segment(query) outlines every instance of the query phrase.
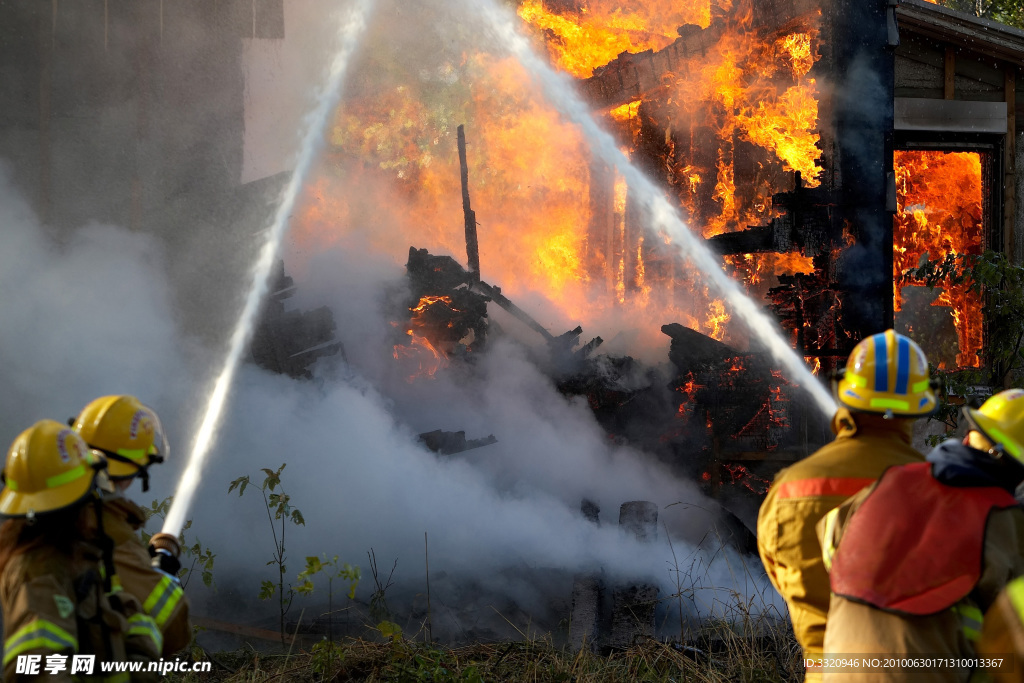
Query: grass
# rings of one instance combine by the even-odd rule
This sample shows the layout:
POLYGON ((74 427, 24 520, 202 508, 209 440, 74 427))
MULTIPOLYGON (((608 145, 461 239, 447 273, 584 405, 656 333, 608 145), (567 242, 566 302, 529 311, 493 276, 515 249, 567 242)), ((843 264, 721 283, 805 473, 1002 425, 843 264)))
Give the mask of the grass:
POLYGON ((522 640, 446 646, 433 642, 429 636, 430 610, 417 633, 406 634, 389 622, 383 598, 392 580, 378 581, 375 558, 371 552, 371 569, 377 589, 369 605, 356 619, 373 638, 346 638, 335 643, 325 638, 311 646, 300 638, 283 653, 260 651, 249 645, 238 651, 209 654, 196 645, 192 649, 193 658, 211 660, 213 671, 196 674, 170 674, 166 679, 175 683, 289 683, 295 681, 343 682, 347 681, 530 682, 603 682, 794 683, 804 680, 802 654, 786 614, 779 612, 773 590, 762 577, 753 575, 746 561, 735 561, 720 538, 711 556, 696 551, 681 560, 669 540, 672 556, 669 568, 677 591, 660 599, 669 610, 663 610, 660 632, 665 633, 669 614, 679 614, 680 630, 674 642, 644 639, 625 650, 595 653, 587 646, 576 653, 551 635, 536 639, 529 628, 517 631, 522 640), (728 572, 727 588, 712 580, 712 564, 716 562, 728 572))
POLYGON ((480 644, 449 648, 396 638, 383 643, 353 638, 335 645, 328 660, 327 640, 309 651, 270 656, 251 649, 213 655, 214 672, 190 675, 172 674, 168 680, 183 683, 203 682, 246 683, 309 681, 454 681, 470 683, 486 681, 617 682, 637 681, 680 682, 795 682, 804 679, 800 651, 787 621, 777 621, 757 635, 742 635, 734 625, 723 621, 707 621, 686 645, 648 640, 623 651, 602 655, 583 650, 578 653, 553 645, 550 639, 480 644))

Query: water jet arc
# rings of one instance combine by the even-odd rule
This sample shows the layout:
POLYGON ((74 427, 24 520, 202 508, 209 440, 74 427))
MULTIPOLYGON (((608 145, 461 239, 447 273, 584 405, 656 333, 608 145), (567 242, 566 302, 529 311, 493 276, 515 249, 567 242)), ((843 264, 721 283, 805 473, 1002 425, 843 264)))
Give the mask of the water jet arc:
POLYGON ((372 0, 355 0, 340 21, 337 36, 338 48, 329 67, 326 79, 318 95, 315 106, 306 117, 306 129, 299 151, 294 172, 284 190, 266 235, 265 241, 253 269, 253 281, 237 324, 232 335, 223 367, 208 396, 205 409, 184 471, 180 479, 162 529, 165 533, 178 534, 184 526, 185 518, 199 484, 202 468, 215 441, 228 395, 253 329, 281 243, 287 231, 295 204, 319 150, 327 124, 340 101, 341 88, 357 43, 364 32, 373 5, 372 0))
POLYGON ((546 97, 562 115, 580 127, 594 154, 619 171, 651 214, 653 226, 670 239, 701 273, 706 276, 753 333, 757 335, 776 361, 786 370, 789 378, 807 392, 824 415, 830 419, 838 408, 831 394, 806 366, 803 360, 790 346, 769 316, 740 288, 739 284, 724 272, 715 255, 684 223, 676 208, 669 203, 663 191, 629 161, 612 136, 598 125, 590 109, 578 95, 570 78, 564 74, 557 72, 535 53, 526 37, 516 30, 516 17, 494 0, 485 0, 474 8, 484 16, 500 44, 515 57, 539 83, 546 97))

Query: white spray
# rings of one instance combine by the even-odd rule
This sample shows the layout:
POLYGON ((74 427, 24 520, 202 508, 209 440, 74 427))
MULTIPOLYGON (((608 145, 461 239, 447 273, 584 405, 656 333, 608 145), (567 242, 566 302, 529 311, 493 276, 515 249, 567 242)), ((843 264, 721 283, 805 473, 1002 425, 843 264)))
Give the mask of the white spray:
POLYGON ((213 387, 185 469, 178 484, 174 498, 163 527, 163 532, 177 534, 181 530, 198 484, 203 465, 217 435, 228 393, 253 329, 262 300, 268 288, 268 280, 283 238, 287 231, 294 206, 318 152, 325 128, 340 99, 341 86, 357 42, 365 30, 373 0, 355 0, 340 25, 338 32, 338 48, 315 106, 306 119, 306 129, 293 174, 283 193, 253 271, 253 282, 237 325, 233 333, 225 363, 213 387))
POLYGON ((751 330, 758 334, 776 360, 784 366, 793 380, 808 392, 828 418, 834 414, 837 406, 828 391, 807 368, 803 361, 788 344, 771 319, 742 290, 738 284, 724 272, 715 255, 683 222, 676 209, 668 202, 663 191, 638 170, 620 150, 613 137, 598 126, 590 110, 576 93, 574 86, 568 77, 555 71, 533 51, 528 40, 514 28, 518 20, 507 10, 491 0, 477 6, 486 18, 497 38, 541 84, 546 96, 564 116, 581 127, 584 135, 592 144, 592 149, 602 160, 616 168, 624 177, 628 185, 650 210, 655 226, 670 238, 701 272, 708 275, 711 281, 751 330))

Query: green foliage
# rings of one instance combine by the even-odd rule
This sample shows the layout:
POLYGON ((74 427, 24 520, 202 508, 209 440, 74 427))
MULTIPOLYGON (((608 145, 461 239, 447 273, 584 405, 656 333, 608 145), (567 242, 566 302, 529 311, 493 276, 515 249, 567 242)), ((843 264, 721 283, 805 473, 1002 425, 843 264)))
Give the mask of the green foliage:
POLYGON ((965 12, 1013 26, 1024 29, 1024 5, 1018 0, 938 0, 937 4, 953 9, 965 12))
MULTIPOLYGON (((189 545, 185 538, 185 533, 192 525, 191 518, 185 524, 178 536, 178 540, 181 547, 183 556, 181 559, 182 569, 177 573, 183 587, 187 587, 189 581, 194 573, 198 569, 203 583, 208 587, 214 586, 213 573, 214 561, 216 556, 211 549, 202 545, 199 539, 189 545)), ((161 520, 165 518, 173 500, 173 496, 169 496, 160 501, 154 500, 148 508, 142 508, 146 521, 155 517, 161 520)), ((142 535, 144 543, 148 544, 151 535, 142 530, 142 535)))
POLYGON ((312 578, 319 574, 326 576, 328 583, 328 637, 313 647, 313 669, 322 674, 333 671, 334 658, 342 651, 334 642, 333 623, 333 579, 341 579, 349 582, 347 597, 353 600, 361 575, 360 569, 347 563, 339 566, 337 554, 328 561, 325 554, 322 559, 315 556, 307 556, 305 569, 297 577, 300 582, 295 591, 305 595, 313 593, 314 589, 312 578))
POLYGON ((998 391, 1009 384, 1019 383, 1024 362, 1024 267, 1012 264, 1004 254, 989 250, 980 255, 948 254, 940 261, 924 260, 918 268, 907 271, 901 279, 901 283, 923 284, 932 289, 953 285, 966 285, 973 291, 984 295, 984 314, 987 325, 985 343, 978 368, 967 368, 945 371, 935 369, 935 374, 941 378, 944 385, 939 412, 932 418, 942 421, 951 429, 956 429, 960 406, 950 398, 967 399, 985 388, 998 391))
POLYGON ((310 652, 310 667, 314 672, 323 676, 327 676, 333 673, 334 662, 343 663, 345 656, 345 648, 340 645, 325 638, 311 647, 310 652))
MULTIPOLYGON (((281 474, 287 464, 282 464, 276 471, 265 467, 260 470, 266 475, 258 487, 262 495, 274 543, 274 550, 272 559, 265 563, 269 566, 276 566, 278 570, 278 581, 276 587, 272 581, 263 580, 259 594, 260 600, 267 600, 277 595, 279 603, 280 631, 283 642, 285 635, 284 619, 294 599, 295 591, 290 583, 285 590, 286 556, 285 534, 288 522, 297 525, 305 525, 304 518, 301 512, 291 505, 291 497, 282 489, 281 474)), ((257 487, 247 474, 232 481, 229 487, 229 493, 237 489, 241 497, 249 486, 257 487)))
POLYGON ((384 638, 392 640, 394 643, 402 639, 402 628, 397 624, 388 620, 383 620, 377 624, 377 629, 384 638))
POLYGON ((310 555, 306 559, 306 567, 297 577, 301 583, 296 587, 296 591, 301 594, 310 594, 315 590, 312 581, 312 577, 322 572, 327 578, 330 586, 335 578, 349 581, 347 595, 349 599, 354 599, 356 589, 361 578, 361 571, 358 565, 354 567, 348 563, 339 566, 337 554, 329 561, 324 554, 323 559, 310 555))

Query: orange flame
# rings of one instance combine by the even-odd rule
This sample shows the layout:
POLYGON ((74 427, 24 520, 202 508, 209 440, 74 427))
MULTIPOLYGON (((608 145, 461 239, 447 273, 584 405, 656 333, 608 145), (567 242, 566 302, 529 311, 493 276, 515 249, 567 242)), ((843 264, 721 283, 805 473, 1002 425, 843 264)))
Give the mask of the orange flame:
MULTIPOLYGON (((932 261, 940 261, 948 254, 980 254, 983 247, 983 223, 981 157, 977 152, 897 151, 895 155, 895 169, 897 182, 897 212, 894 222, 894 246, 893 273, 897 279, 906 271, 915 268, 925 255, 932 261)), ((977 354, 982 345, 982 297, 966 285, 955 285, 947 281, 931 305, 950 307, 958 342, 956 362, 959 367, 977 367, 981 364, 977 354)), ((894 311, 902 311, 903 292, 901 287, 894 287, 894 311)))
POLYGON ((716 299, 711 302, 705 326, 709 330, 708 336, 720 341, 725 337, 725 326, 731 318, 731 314, 727 311, 723 300, 716 299))
POLYGON ((673 127, 693 131, 682 147, 676 146, 675 184, 683 189, 681 200, 695 221, 702 224, 705 237, 758 224, 774 216, 770 195, 790 186, 792 180, 782 181, 781 171, 799 171, 807 187, 818 187, 820 173, 817 125, 818 109, 816 80, 807 76, 818 57, 816 27, 787 33, 766 44, 751 27, 752 16, 746 4, 734 19, 727 33, 677 74, 672 102, 678 106, 673 127), (757 176, 743 179, 742 188, 737 188, 737 141, 747 142, 769 153, 757 176), (717 152, 713 167, 701 162, 692 150, 702 136, 710 134, 717 138, 717 152), (694 180, 714 177, 713 204, 700 199, 694 180))
POLYGON ((406 334, 410 337, 408 345, 396 344, 393 348, 393 357, 397 360, 412 359, 417 365, 417 371, 407 377, 407 381, 411 382, 420 377, 433 378, 440 369, 448 366, 449 362, 447 353, 440 349, 428 338, 429 328, 424 319, 424 315, 430 307, 439 304, 454 310, 451 298, 446 296, 423 296, 415 306, 408 308, 412 314, 406 334))
POLYGON ((393 345, 393 357, 397 360, 410 359, 418 365, 418 370, 405 379, 410 383, 421 377, 433 378, 440 369, 448 366, 449 362, 447 356, 436 348, 427 338, 416 334, 411 329, 406 331, 410 338, 409 345, 393 345))
POLYGON ((779 275, 790 275, 800 273, 808 274, 814 271, 813 259, 798 252, 763 252, 761 253, 725 255, 724 259, 742 278, 746 282, 751 285, 760 283, 764 274, 779 275))
POLYGON ((637 53, 648 49, 661 50, 677 38, 676 27, 688 23, 706 27, 710 22, 710 0, 652 0, 642 3, 632 3, 628 6, 613 0, 588 0, 579 3, 579 10, 556 13, 546 10, 543 0, 524 0, 518 10, 519 16, 538 31, 546 34, 549 54, 559 67, 580 78, 589 77, 595 68, 606 64, 623 52, 637 53))
MULTIPOLYGON (((594 181, 595 166, 579 131, 537 94, 527 73, 514 59, 469 52, 439 68, 437 77, 388 81, 388 63, 361 83, 336 113, 320 177, 309 186, 291 236, 307 254, 332 243, 390 254, 399 263, 409 245, 465 259, 454 121, 467 121, 470 192, 478 223, 482 276, 516 301, 539 302, 544 326, 617 324, 627 304, 631 327, 641 328, 649 347, 660 343, 659 328, 667 320, 677 320, 719 339, 727 338, 730 316, 674 254, 637 223, 624 180, 606 168, 607 181, 594 181), (598 230, 596 206, 605 212, 598 230)), ((801 170, 807 185, 816 185, 816 84, 808 75, 818 55, 818 31, 809 25, 766 37, 752 28, 749 0, 736 0, 736 15, 722 31, 709 29, 707 52, 682 59, 654 98, 668 110, 660 127, 675 153, 662 165, 692 223, 707 236, 771 218, 771 194, 792 187, 791 170, 801 170), (760 167, 753 181, 746 167, 760 167)), ((626 50, 662 49, 677 39, 680 24, 711 25, 710 0, 647 0, 625 6, 612 0, 520 0, 519 15, 545 40, 553 62, 582 77, 626 50)), ((646 103, 636 99, 608 113, 629 153, 636 153, 646 103)), ((808 258, 795 254, 783 256, 752 255, 748 283, 756 284, 765 275, 806 271, 808 258)))
POLYGON ((704 385, 697 384, 693 372, 688 372, 686 381, 682 386, 676 387, 676 391, 678 391, 685 395, 685 400, 679 404, 677 415, 679 417, 685 416, 687 411, 687 406, 693 404, 698 390, 705 388, 704 385))

